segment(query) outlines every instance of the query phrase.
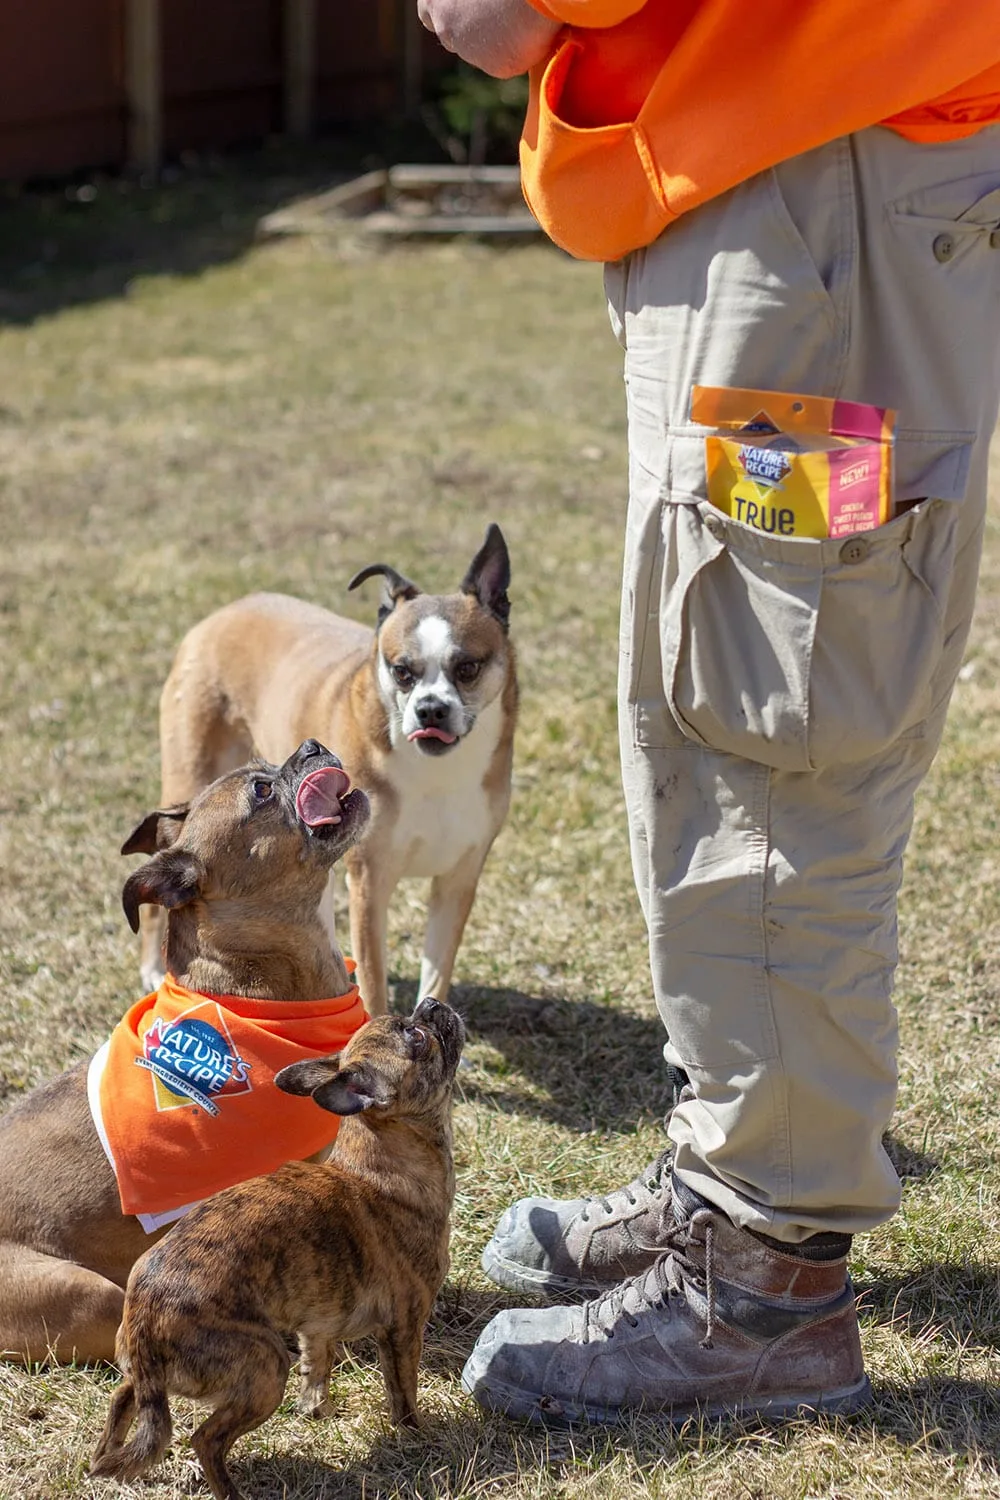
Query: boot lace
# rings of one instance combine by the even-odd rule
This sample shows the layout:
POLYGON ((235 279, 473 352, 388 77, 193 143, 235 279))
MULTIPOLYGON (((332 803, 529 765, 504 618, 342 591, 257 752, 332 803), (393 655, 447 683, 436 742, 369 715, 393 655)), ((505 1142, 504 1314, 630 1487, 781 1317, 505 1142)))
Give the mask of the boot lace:
POLYGON ((623 1197, 631 1207, 637 1207, 640 1201, 637 1193, 643 1189, 654 1195, 660 1194, 668 1187, 672 1160, 672 1149, 668 1148, 645 1169, 641 1174, 625 1187, 605 1196, 587 1194, 584 1200, 585 1205, 580 1215, 583 1222, 589 1222, 592 1211, 598 1211, 607 1216, 617 1212, 617 1205, 611 1199, 623 1197))
POLYGON ((711 1209, 699 1209, 685 1222, 667 1231, 664 1236, 664 1250, 650 1269, 615 1286, 587 1305, 588 1324, 598 1329, 607 1337, 614 1337, 614 1324, 623 1318, 633 1329, 640 1322, 637 1313, 649 1308, 668 1308, 669 1298, 683 1293, 685 1278, 704 1285, 706 1305, 706 1328, 700 1347, 707 1349, 713 1348, 716 1317, 715 1236, 715 1217, 711 1209), (704 1272, 692 1259, 689 1252, 694 1230, 704 1231, 704 1272))

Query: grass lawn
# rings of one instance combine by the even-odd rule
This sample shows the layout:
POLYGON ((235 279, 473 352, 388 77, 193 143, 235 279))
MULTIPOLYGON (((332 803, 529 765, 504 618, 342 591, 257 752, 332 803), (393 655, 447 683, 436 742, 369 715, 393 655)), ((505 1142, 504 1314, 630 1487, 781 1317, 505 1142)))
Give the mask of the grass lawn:
MULTIPOLYGON (((460 957, 456 997, 471 1032, 456 1114, 459 1176, 450 1277, 432 1320, 421 1379, 424 1430, 400 1436, 387 1427, 374 1351, 358 1345, 337 1377, 337 1419, 310 1425, 286 1406, 235 1450, 234 1473, 253 1497, 311 1500, 698 1497, 739 1500, 1000 1497, 1000 1150, 997 1121, 1000 972, 997 823, 1000 800, 1000 467, 976 623, 942 752, 920 798, 902 905, 901 1086, 891 1145, 904 1182, 902 1212, 887 1226, 854 1242, 853 1264, 876 1403, 862 1418, 775 1429, 695 1427, 672 1437, 643 1421, 618 1432, 548 1436, 482 1417, 457 1383, 477 1331, 507 1301, 479 1272, 478 1253, 503 1207, 523 1192, 599 1190, 622 1182, 663 1147, 661 1033, 649 993, 643 929, 632 886, 618 777, 614 701, 617 593, 626 487, 620 355, 605 321, 599 271, 541 245, 503 250, 459 244, 371 252, 355 238, 253 243, 255 217, 338 165, 321 158, 244 164, 143 193, 101 185, 93 202, 34 196, 0 203, 0 871, 0 1106, 95 1049, 138 990, 136 947, 120 909, 121 839, 158 797, 157 696, 178 638, 219 603, 259 587, 289 592, 373 620, 377 586, 347 596, 346 580, 368 561, 387 560, 432 591, 455 588, 491 519, 502 523, 513 556, 512 631, 519 647, 523 690, 512 815, 490 858, 460 957)), ((85 1473, 116 1376, 110 1369, 0 1370, 0 1498, 110 1495, 85 1473)), ((423 886, 398 891, 390 939, 396 1005, 412 1002, 424 919, 423 886)), ((149 1499, 204 1493, 187 1443, 191 1409, 178 1401, 174 1449, 148 1480, 126 1492, 149 1499)))

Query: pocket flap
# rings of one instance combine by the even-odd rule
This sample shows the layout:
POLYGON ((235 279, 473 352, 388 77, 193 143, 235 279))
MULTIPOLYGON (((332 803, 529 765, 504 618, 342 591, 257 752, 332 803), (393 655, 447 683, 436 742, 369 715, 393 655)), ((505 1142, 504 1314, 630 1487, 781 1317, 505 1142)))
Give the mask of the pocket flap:
POLYGON ((901 429, 897 432, 894 458, 895 476, 894 491, 895 499, 900 502, 930 497, 948 501, 958 501, 964 498, 968 481, 974 432, 938 432, 901 429))

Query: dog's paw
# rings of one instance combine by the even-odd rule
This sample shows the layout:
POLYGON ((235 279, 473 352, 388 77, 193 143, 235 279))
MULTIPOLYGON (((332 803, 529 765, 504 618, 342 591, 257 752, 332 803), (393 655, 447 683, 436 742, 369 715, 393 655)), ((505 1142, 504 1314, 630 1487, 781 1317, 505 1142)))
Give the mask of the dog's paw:
POLYGON ((159 965, 148 964, 140 966, 140 977, 141 983, 147 993, 152 993, 158 990, 165 978, 165 970, 159 965))
POLYGON ((300 1415, 313 1420, 322 1420, 332 1417, 335 1413, 334 1405, 326 1392, 312 1388, 306 1388, 300 1394, 296 1403, 296 1410, 300 1415))

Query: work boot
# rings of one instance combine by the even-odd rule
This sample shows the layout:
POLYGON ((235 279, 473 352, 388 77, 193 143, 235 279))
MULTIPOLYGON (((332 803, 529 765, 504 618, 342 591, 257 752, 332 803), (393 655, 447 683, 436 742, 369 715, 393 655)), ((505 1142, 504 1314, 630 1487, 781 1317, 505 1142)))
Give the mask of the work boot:
POLYGON ((555 1298, 591 1297, 650 1267, 662 1253, 673 1225, 671 1198, 672 1147, 655 1159, 633 1181, 603 1197, 587 1196, 567 1201, 535 1196, 520 1200, 504 1212, 482 1254, 482 1269, 494 1282, 517 1293, 542 1294, 555 1298))
MULTIPOLYGON (((503 1214, 481 1256, 482 1269, 494 1282, 517 1293, 545 1295, 555 1299, 589 1298, 650 1267, 665 1248, 664 1234, 673 1227, 670 1187, 672 1146, 658 1156, 630 1183, 603 1196, 589 1195, 569 1200, 535 1197, 519 1200, 503 1214)), ((676 1067, 667 1067, 672 1110, 688 1083, 686 1074, 676 1067)))
POLYGON ((795 1248, 741 1229, 674 1178, 672 1194, 674 1224, 668 1232, 669 1248, 646 1270, 585 1304, 505 1311, 484 1329, 462 1373, 462 1385, 481 1405, 512 1417, 560 1425, 619 1422, 635 1415, 659 1415, 674 1426, 693 1416, 781 1417, 818 1411, 848 1413, 867 1403, 871 1391, 863 1367, 853 1289, 845 1266, 850 1237, 821 1233, 795 1248))

